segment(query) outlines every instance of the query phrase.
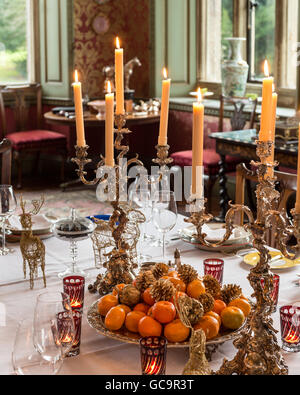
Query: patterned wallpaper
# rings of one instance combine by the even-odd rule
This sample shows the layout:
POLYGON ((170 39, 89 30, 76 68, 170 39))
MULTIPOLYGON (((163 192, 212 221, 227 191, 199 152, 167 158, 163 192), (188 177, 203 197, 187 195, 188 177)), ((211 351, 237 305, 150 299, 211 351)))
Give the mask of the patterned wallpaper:
POLYGON ((102 72, 102 67, 114 64, 114 57, 115 37, 119 35, 124 51, 124 63, 136 56, 140 59, 142 66, 134 69, 130 84, 130 88, 136 90, 135 97, 147 97, 149 94, 149 77, 150 73, 149 68, 150 57, 149 16, 149 0, 110 0, 103 4, 99 4, 94 0, 74 0, 74 24, 75 28, 74 57, 74 62, 81 74, 84 89, 88 94, 90 98, 98 97, 102 96, 104 79, 102 72), (108 28, 107 32, 99 34, 94 31, 93 26, 94 19, 99 14, 106 18, 108 24, 99 25, 104 28, 108 28))

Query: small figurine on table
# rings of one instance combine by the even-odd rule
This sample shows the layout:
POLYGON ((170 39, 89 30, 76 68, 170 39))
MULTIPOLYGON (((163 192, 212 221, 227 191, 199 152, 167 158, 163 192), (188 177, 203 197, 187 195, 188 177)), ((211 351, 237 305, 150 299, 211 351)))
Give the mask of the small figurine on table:
POLYGON ((44 203, 44 197, 42 196, 40 200, 32 200, 33 210, 27 213, 25 209, 26 204, 21 195, 20 206, 22 210, 22 214, 20 214, 20 222, 22 226, 23 230, 20 243, 20 247, 23 258, 23 262, 24 278, 26 278, 26 264, 29 268, 30 278, 30 288, 33 289, 34 285, 34 277, 37 277, 38 272, 38 268, 40 265, 43 275, 44 286, 46 287, 45 266, 45 247, 43 243, 38 236, 34 236, 32 232, 32 216, 38 214, 40 210, 44 203))

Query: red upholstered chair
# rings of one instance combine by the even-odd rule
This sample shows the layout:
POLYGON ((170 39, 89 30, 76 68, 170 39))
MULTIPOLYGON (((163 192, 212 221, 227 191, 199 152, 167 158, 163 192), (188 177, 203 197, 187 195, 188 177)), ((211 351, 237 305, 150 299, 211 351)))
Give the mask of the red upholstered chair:
MULTIPOLYGON (((242 130, 245 126, 247 122, 246 117, 244 113, 244 109, 246 105, 252 104, 252 109, 250 119, 250 130, 254 127, 256 109, 257 107, 257 100, 250 102, 248 98, 227 98, 222 95, 220 99, 219 130, 220 132, 224 131, 224 116, 225 104, 233 105, 233 114, 230 120, 231 126, 231 130, 242 130)), ((207 182, 206 186, 209 209, 211 211, 211 200, 212 190, 217 179, 218 178, 220 157, 216 152, 215 147, 208 138, 207 132, 205 129, 203 160, 204 172, 207 182)), ((171 155, 174 161, 174 165, 182 166, 192 166, 192 150, 187 150, 185 151, 176 152, 171 155)), ((229 173, 235 172, 237 164, 241 163, 242 159, 236 157, 226 156, 226 172, 229 173)))
POLYGON ((4 137, 10 141, 12 146, 13 158, 17 163, 18 175, 17 187, 21 189, 22 183, 22 163, 24 156, 30 153, 35 153, 37 160, 35 168, 37 168, 40 153, 45 152, 61 156, 62 160, 61 173, 61 179, 64 180, 64 167, 67 151, 67 146, 66 137, 60 133, 42 129, 42 90, 40 84, 32 84, 23 86, 7 86, 0 91, 0 111, 2 131, 4 137), (13 132, 8 132, 6 116, 3 95, 7 95, 14 103, 14 122, 15 124, 13 132), (29 115, 29 103, 36 99, 36 116, 29 115))

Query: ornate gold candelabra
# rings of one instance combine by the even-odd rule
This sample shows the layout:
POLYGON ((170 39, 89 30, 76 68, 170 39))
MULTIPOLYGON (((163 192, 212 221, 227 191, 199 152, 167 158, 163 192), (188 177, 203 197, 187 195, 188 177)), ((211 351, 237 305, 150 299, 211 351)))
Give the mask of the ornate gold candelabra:
POLYGON ((239 338, 235 340, 234 344, 238 351, 236 355, 232 361, 224 360, 223 364, 217 374, 228 375, 234 374, 243 375, 288 375, 288 369, 281 354, 276 337, 277 332, 273 327, 273 321, 270 316, 273 305, 271 294, 273 287, 273 277, 269 265, 271 257, 265 240, 267 232, 271 229, 276 235, 276 239, 283 255, 289 259, 294 260, 300 256, 300 214, 293 213, 294 219, 291 224, 285 212, 278 212, 280 193, 275 190, 275 179, 273 175, 273 170, 277 163, 268 164, 268 159, 271 155, 273 142, 265 142, 257 141, 257 155, 260 159, 259 163, 252 163, 257 166, 258 182, 256 191, 257 203, 257 216, 255 220, 251 210, 243 205, 235 205, 231 204, 225 218, 226 232, 222 240, 217 243, 209 243, 206 239, 206 235, 202 230, 203 225, 214 217, 205 213, 205 199, 191 201, 191 217, 185 221, 194 224, 197 230, 197 237, 203 246, 218 247, 228 240, 233 231, 235 214, 239 212, 245 213, 248 218, 248 223, 243 227, 251 232, 253 239, 253 246, 258 250, 260 257, 259 262, 250 272, 248 279, 254 291, 253 295, 256 301, 246 325, 239 338), (297 238, 297 244, 291 248, 292 253, 288 252, 287 241, 293 235, 297 238), (264 288, 261 284, 262 278, 264 282, 264 288))
MULTIPOLYGON (((137 265, 132 262, 132 249, 135 248, 136 243, 132 243, 132 239, 138 239, 140 233, 132 223, 140 223, 145 221, 144 215, 140 212, 131 208, 126 201, 122 201, 122 194, 124 191, 127 179, 127 169, 124 177, 124 166, 128 167, 133 164, 144 166, 137 156, 127 161, 123 160, 130 148, 126 145, 122 145, 122 141, 125 135, 132 132, 126 127, 126 114, 115 115, 115 128, 114 132, 116 135, 114 146, 119 153, 116 159, 116 164, 112 167, 105 166, 105 159, 101 154, 101 159, 97 165, 96 172, 96 177, 92 180, 87 180, 86 175, 85 166, 92 161, 87 158, 88 154, 88 146, 80 147, 76 146, 76 158, 71 159, 78 165, 77 172, 82 182, 86 185, 90 185, 103 184, 104 190, 108 191, 109 176, 113 173, 114 182, 116 187, 113 195, 110 195, 113 212, 108 223, 114 243, 114 247, 112 251, 107 254, 109 260, 102 265, 107 269, 105 275, 98 275, 96 282, 88 288, 92 291, 98 290, 101 295, 110 292, 117 283, 128 283, 132 282, 134 272, 132 271, 137 265)), ((96 220, 96 224, 104 226, 107 230, 107 222, 100 220, 96 220)))

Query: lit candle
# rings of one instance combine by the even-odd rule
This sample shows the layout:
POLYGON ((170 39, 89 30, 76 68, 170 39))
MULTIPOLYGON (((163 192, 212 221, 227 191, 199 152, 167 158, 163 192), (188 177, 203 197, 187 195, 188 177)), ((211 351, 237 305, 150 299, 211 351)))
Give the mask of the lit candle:
POLYGON ((295 212, 298 214, 300 214, 300 124, 299 122, 298 143, 298 159, 297 176, 297 192, 296 199, 295 212))
POLYGON ((108 82, 107 87, 107 92, 108 92, 105 96, 105 106, 106 110, 105 121, 105 162, 106 166, 114 167, 114 95, 111 91, 111 84, 112 83, 108 82))
POLYGON ((192 194, 195 195, 195 193, 198 197, 202 197, 203 187, 202 173, 203 161, 203 151, 204 111, 204 106, 201 101, 202 97, 200 87, 198 90, 198 101, 193 104, 193 135, 192 158, 192 194))
POLYGON ((167 132, 168 128, 169 106, 169 101, 170 93, 171 79, 168 79, 166 67, 165 69, 164 67, 163 72, 164 78, 162 82, 162 90, 161 107, 160 126, 158 142, 158 145, 163 146, 167 145, 167 132))
MULTIPOLYGON (((271 125, 271 137, 270 139, 273 143, 271 157, 267 159, 267 162, 270 163, 274 163, 275 155, 275 139, 276 123, 276 119, 277 105, 278 97, 277 93, 273 93, 272 98, 272 106, 271 125)), ((274 175, 274 170, 270 168, 268 172, 272 178, 274 175)))
POLYGON ((84 123, 83 114, 82 97, 81 84, 78 80, 78 73, 76 69, 75 71, 75 75, 74 77, 75 81, 73 84, 74 99, 75 107, 76 121, 77 141, 77 145, 78 147, 82 147, 86 145, 85 138, 84 123))
POLYGON ((274 79, 269 74, 269 65, 266 59, 264 66, 264 70, 266 77, 263 81, 262 98, 261 121, 261 127, 259 137, 260 141, 269 141, 271 137, 272 132, 271 131, 272 124, 271 118, 272 120, 272 103, 273 85, 274 79))
POLYGON ((123 48, 120 48, 120 41, 118 37, 117 36, 116 40, 115 59, 115 75, 116 97, 116 114, 124 114, 125 110, 124 109, 124 74, 123 53, 123 48))

